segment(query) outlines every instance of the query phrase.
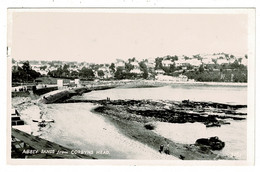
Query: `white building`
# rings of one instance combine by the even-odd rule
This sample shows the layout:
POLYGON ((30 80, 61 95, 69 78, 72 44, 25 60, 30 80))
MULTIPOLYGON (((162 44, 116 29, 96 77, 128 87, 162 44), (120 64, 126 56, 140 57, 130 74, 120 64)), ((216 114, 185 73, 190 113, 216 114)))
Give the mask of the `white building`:
POLYGON ((164 74, 165 73, 164 70, 160 69, 155 70, 155 73, 158 74, 164 74))
POLYGON ((189 63, 183 58, 178 59, 176 62, 175 60, 175 65, 176 67, 183 66, 187 65, 189 63))
POLYGON ((155 66, 155 59, 153 58, 149 58, 148 58, 146 63, 145 61, 146 66, 149 68, 154 68, 155 66))
POLYGON ((136 61, 129 63, 135 67, 133 68, 139 68, 139 63, 136 61))
POLYGON ((163 66, 166 67, 170 67, 171 63, 172 64, 174 63, 170 60, 163 60, 162 63, 163 66))
POLYGON ((120 61, 115 63, 115 67, 125 67, 125 63, 126 62, 120 61))
POLYGON ((229 61, 226 59, 217 59, 217 63, 220 64, 229 64, 229 61))
POLYGON ((248 66, 248 59, 244 58, 242 58, 241 64, 246 65, 244 66, 248 66))
POLYGON ((203 64, 214 64, 213 60, 210 58, 203 58, 202 61, 203 64))
POLYGON ((142 71, 138 68, 134 68, 136 69, 131 70, 131 73, 142 74, 142 71))
POLYGON ((202 64, 201 60, 195 59, 189 59, 185 61, 187 62, 185 63, 188 63, 193 66, 197 66, 197 67, 201 65, 202 64))

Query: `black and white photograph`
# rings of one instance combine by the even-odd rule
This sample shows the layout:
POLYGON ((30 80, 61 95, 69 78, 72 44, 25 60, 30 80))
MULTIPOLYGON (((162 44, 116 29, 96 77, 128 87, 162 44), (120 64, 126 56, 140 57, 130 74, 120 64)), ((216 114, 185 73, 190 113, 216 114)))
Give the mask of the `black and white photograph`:
POLYGON ((254 46, 255 8, 235 9, 127 9, 114 8, 66 9, 29 9, 9 8, 8 12, 7 29, 7 52, 10 81, 7 123, 9 134, 7 140, 9 162, 25 163, 31 160, 83 159, 91 163, 101 160, 146 160, 165 160, 169 165, 181 162, 221 162, 229 165, 233 163, 250 164, 254 159, 252 142, 254 135, 253 131, 254 125, 254 96, 250 91, 254 82, 253 62, 255 58, 254 46))

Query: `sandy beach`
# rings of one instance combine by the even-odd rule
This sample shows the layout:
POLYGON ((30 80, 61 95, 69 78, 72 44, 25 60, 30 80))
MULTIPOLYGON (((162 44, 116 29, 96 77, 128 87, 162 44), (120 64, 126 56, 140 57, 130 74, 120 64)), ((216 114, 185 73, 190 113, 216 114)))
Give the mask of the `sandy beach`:
POLYGON ((164 154, 162 154, 148 146, 137 141, 130 139, 124 135, 108 120, 102 116, 89 112, 97 106, 90 104, 68 104, 65 106, 61 104, 35 104, 36 100, 32 100, 29 97, 25 98, 15 98, 13 102, 14 107, 17 107, 20 111, 21 117, 26 123, 30 125, 33 135, 40 137, 76 151, 82 151, 98 159, 169 159, 176 160, 178 158, 164 154), (38 127, 37 123, 31 121, 34 119, 53 119, 56 123, 50 124, 43 128, 38 127))

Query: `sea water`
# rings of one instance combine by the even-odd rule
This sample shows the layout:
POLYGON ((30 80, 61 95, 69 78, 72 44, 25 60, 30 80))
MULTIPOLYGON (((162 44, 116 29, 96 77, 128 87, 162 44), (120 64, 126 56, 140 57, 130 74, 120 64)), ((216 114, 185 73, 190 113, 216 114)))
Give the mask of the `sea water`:
POLYGON ((124 99, 133 99, 140 100, 144 99, 161 100, 171 100, 180 101, 184 100, 203 101, 209 101, 221 103, 237 104, 241 104, 246 105, 247 103, 247 86, 232 86, 206 85, 208 86, 202 85, 187 85, 173 84, 173 85, 161 87, 149 88, 116 88, 107 90, 97 91, 93 91, 89 93, 84 94, 82 98, 96 100, 102 99, 106 99, 108 96, 111 100, 124 99))
MULTIPOLYGON (((106 99, 108 96, 111 100, 124 99, 130 99, 141 100, 145 99, 158 100, 169 100, 180 101, 184 100, 214 102, 241 105, 247 105, 247 86, 233 86, 211 85, 186 85, 174 84, 169 86, 150 88, 117 88, 108 90, 96 91, 84 94, 81 98, 84 99, 95 100, 106 99)), ((225 148, 217 153, 221 154, 236 158, 236 159, 245 160, 247 156, 247 120, 239 121, 229 120, 230 125, 223 125, 219 127, 206 128, 204 124, 200 123, 193 123, 177 124, 161 122, 158 122, 155 132, 167 138, 180 143, 194 144, 197 139, 218 136, 220 140, 225 141, 225 148)), ((247 107, 239 110, 244 113, 247 113, 247 107)))

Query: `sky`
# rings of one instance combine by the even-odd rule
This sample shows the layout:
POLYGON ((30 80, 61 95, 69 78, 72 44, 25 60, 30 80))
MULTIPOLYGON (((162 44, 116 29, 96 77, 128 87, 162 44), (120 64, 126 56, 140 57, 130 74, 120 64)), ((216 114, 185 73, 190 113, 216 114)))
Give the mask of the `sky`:
POLYGON ((225 52, 232 54, 247 54, 248 28, 248 19, 246 14, 214 14, 168 13, 140 13, 106 12, 44 12, 16 11, 12 13, 11 24, 8 29, 8 33, 9 49, 11 46, 11 57, 17 60, 45 60, 82 61, 98 63, 109 63, 119 59, 126 59, 134 57, 140 59, 160 57, 168 55, 186 55, 225 52))

